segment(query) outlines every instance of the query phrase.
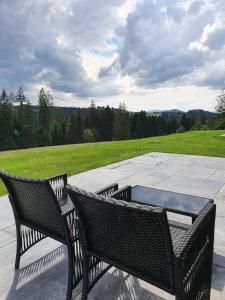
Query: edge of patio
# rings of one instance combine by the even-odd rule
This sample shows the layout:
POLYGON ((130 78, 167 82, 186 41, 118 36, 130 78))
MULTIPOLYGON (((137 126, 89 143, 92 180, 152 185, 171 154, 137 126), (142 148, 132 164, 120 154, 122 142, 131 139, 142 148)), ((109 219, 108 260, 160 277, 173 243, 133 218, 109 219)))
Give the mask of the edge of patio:
MULTIPOLYGON (((225 299, 225 237, 224 233, 225 223, 225 158, 221 158, 163 153, 150 153, 69 177, 69 183, 92 192, 110 183, 117 182, 122 186, 138 184, 165 190, 210 198, 214 199, 217 206, 214 259, 212 289, 212 299, 219 300, 225 299)), ((2 196, 0 200, 0 299, 65 299, 67 273, 66 269, 67 257, 64 246, 59 243, 49 239, 44 240, 35 246, 25 254, 21 261, 21 270, 14 272, 15 247, 16 245, 14 220, 12 212, 7 196, 2 196)), ((172 296, 136 278, 113 268, 97 284, 90 294, 90 299, 158 299, 175 299, 172 296)), ((74 299, 80 299, 80 288, 75 290, 74 299)))

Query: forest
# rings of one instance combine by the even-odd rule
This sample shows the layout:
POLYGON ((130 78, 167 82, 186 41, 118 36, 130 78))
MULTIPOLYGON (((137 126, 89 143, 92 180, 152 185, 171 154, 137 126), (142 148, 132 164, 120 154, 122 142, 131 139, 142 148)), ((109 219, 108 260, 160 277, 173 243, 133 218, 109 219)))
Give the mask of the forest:
POLYGON ((15 94, 10 93, 8 94, 4 88, 0 94, 0 150, 4 150, 26 148, 56 145, 118 140, 136 139, 148 137, 166 135, 178 132, 183 132, 195 129, 206 129, 215 128, 216 114, 208 113, 208 114, 201 110, 192 112, 175 114, 163 113, 160 115, 151 114, 144 111, 136 112, 129 112, 124 103, 121 103, 117 109, 108 106, 104 107, 96 107, 93 99, 89 108, 74 108, 73 112, 65 108, 54 107, 54 100, 50 93, 42 88, 39 90, 37 105, 32 105, 24 93, 21 86, 15 94))

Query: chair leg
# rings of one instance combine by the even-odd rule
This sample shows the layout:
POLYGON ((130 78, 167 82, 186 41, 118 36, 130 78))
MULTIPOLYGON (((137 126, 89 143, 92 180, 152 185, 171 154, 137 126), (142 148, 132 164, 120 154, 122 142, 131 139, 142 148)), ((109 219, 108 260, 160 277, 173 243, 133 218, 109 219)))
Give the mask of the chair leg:
POLYGON ((207 289, 206 294, 204 297, 205 300, 210 300, 211 288, 212 273, 213 257, 213 246, 210 255, 209 253, 208 265, 208 267, 206 263, 205 268, 205 272, 209 273, 207 275, 206 281, 207 285, 207 289))
POLYGON ((73 250, 74 252, 72 245, 67 245, 68 257, 68 278, 67 289, 66 300, 70 300, 72 299, 73 283, 74 265, 74 258, 73 260, 74 255, 73 250))
POLYGON ((16 227, 17 241, 16 259, 15 260, 15 269, 19 269, 20 263, 21 251, 22 239, 21 235, 20 224, 16 223, 16 227))
POLYGON ((82 269, 83 273, 83 278, 82 295, 82 300, 87 300, 88 298, 88 294, 89 278, 89 258, 88 256, 84 254, 83 257, 82 269))

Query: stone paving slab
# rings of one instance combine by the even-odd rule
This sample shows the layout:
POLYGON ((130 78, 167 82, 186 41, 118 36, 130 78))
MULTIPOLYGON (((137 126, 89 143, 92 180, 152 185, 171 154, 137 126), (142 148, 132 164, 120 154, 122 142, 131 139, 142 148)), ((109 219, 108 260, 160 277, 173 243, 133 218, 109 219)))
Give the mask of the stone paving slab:
MULTIPOLYGON (((217 213, 215 233, 215 244, 212 287, 211 300, 225 300, 225 175, 225 158, 220 158, 162 153, 149 153, 144 155, 69 177, 69 183, 91 191, 95 191, 110 183, 117 182, 122 186, 129 184, 134 185, 138 184, 156 188, 198 196, 213 198, 217 205, 217 213)), ((21 267, 20 271, 14 271, 14 264, 16 248, 14 220, 10 204, 6 196, 0 198, 0 299, 14 300, 65 299, 67 276, 67 257, 66 248, 59 243, 50 239, 45 239, 30 249, 21 259, 21 267)), ((112 268, 97 284, 89 296, 89 300, 172 300, 174 297, 145 282, 116 269, 112 268)), ((81 295, 79 286, 74 292, 74 299, 79 300, 81 295)), ((174 215, 169 213, 169 218, 173 219, 174 215)))
POLYGON ((14 241, 15 241, 16 238, 15 235, 13 235, 9 233, 4 230, 1 230, 0 233, 0 247, 6 246, 8 244, 14 241))
POLYGON ((16 228, 14 224, 9 226, 8 226, 3 229, 4 231, 13 235, 16 236, 16 228))
POLYGON ((225 184, 218 192, 215 196, 216 199, 223 201, 225 200, 225 184))
POLYGON ((188 176, 175 175, 171 175, 164 180, 159 183, 154 185, 155 188, 166 190, 188 194, 192 195, 205 197, 210 198, 214 198, 215 195, 222 189, 224 185, 224 181, 220 180, 216 181, 215 180, 205 179, 188 176))
POLYGON ((210 179, 215 180, 219 180, 217 179, 221 180, 225 180, 225 170, 216 170, 210 177, 210 179))
POLYGON ((157 172, 150 176, 148 172, 142 172, 141 174, 139 173, 133 175, 120 180, 121 187, 122 186, 129 185, 136 186, 134 185, 152 186, 158 184, 169 177, 167 174, 163 173, 157 173, 157 172))
POLYGON ((6 227, 12 225, 13 215, 12 209, 7 196, 3 196, 2 198, 1 196, 0 209, 0 230, 5 228, 6 227))
MULTIPOLYGON (((171 176, 172 175, 176 175, 174 176, 180 175, 188 177, 197 178, 197 179, 201 178, 202 179, 206 179, 213 175, 217 170, 214 168, 210 168, 202 167, 200 168, 196 166, 192 166, 191 169, 189 165, 182 165, 177 162, 174 162, 172 166, 171 163, 171 161, 165 161, 167 162, 161 164, 157 169, 163 173, 165 173, 171 176)), ((215 179, 219 179, 218 177, 215 179)))

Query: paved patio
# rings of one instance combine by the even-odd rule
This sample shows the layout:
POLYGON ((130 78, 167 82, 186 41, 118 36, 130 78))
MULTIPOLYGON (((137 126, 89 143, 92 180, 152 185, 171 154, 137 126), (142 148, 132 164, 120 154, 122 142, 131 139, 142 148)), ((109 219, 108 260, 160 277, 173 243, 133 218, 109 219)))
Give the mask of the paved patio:
MULTIPOLYGON (((69 178, 69 183, 88 190, 94 191, 110 183, 117 182, 122 186, 129 184, 134 185, 139 184, 160 189, 204 197, 213 198, 217 205, 217 210, 212 288, 211 300, 225 300, 225 158, 220 158, 160 153, 150 153, 148 154, 76 175, 69 178)), ((14 219, 11 208, 6 196, 0 198, 0 299, 16 300, 65 299, 67 275, 67 257, 65 249, 61 244, 50 239, 46 239, 36 245, 21 258, 21 270, 14 272, 15 251, 16 247, 14 219)), ((89 300, 137 300, 147 300, 151 299, 158 300, 175 299, 172 296, 138 279, 116 269, 111 269, 98 283, 90 294, 89 300)), ((74 300, 80 299, 80 286, 74 292, 74 300)), ((170 214, 170 218, 175 217, 170 214)))

